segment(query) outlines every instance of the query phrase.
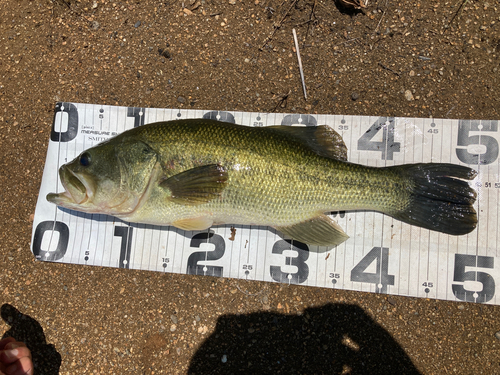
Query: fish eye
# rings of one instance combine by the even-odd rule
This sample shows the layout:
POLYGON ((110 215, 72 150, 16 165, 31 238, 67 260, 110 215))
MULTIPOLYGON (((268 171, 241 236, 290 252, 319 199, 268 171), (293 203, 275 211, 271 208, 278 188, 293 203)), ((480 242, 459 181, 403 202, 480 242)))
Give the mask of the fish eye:
POLYGON ((80 155, 79 161, 81 166, 86 167, 90 165, 91 159, 90 155, 88 152, 84 152, 84 153, 80 155))

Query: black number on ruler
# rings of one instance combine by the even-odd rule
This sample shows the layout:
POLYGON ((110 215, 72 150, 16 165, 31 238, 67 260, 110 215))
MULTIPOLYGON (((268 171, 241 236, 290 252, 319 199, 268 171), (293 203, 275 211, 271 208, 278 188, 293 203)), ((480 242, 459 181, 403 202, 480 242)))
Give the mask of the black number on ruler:
POLYGON ((119 226, 115 226, 114 236, 121 237, 121 244, 120 253, 119 268, 129 268, 130 261, 132 240, 133 228, 131 227, 119 226))
POLYGON ((297 272, 293 273, 289 273, 283 272, 281 266, 270 266, 270 274, 273 280, 284 283, 299 284, 307 280, 309 273, 309 269, 306 261, 309 256, 309 249, 307 245, 297 241, 285 240, 280 240, 275 243, 272 249, 272 254, 281 254, 286 250, 294 250, 299 254, 295 257, 286 257, 285 262, 286 266, 297 266, 297 272))
POLYGON ((366 151, 375 151, 382 152, 382 160, 393 160, 393 154, 396 152, 400 152, 400 143, 394 141, 394 133, 395 129, 394 125, 395 119, 394 117, 381 117, 358 139, 358 149, 366 151), (372 141, 373 137, 382 129, 383 131, 383 136, 382 141, 372 141))
POLYGON ((454 276, 453 281, 458 282, 474 281, 482 284, 482 290, 477 291, 473 291, 465 289, 464 285, 458 284, 452 284, 452 289, 453 293, 458 299, 469 302, 488 302, 495 296, 495 282, 492 276, 486 272, 478 271, 465 271, 466 267, 494 269, 494 258, 492 257, 459 254, 455 254, 455 259, 454 276))
MULTIPOLYGON (((55 261, 61 259, 66 254, 69 238, 69 229, 65 223, 56 221, 43 221, 38 224, 36 228, 33 240, 33 253, 36 259, 47 261, 55 261), (42 241, 46 232, 51 232, 46 234, 55 238, 53 232, 59 232, 58 242, 53 251, 49 249, 42 249, 42 241)), ((54 247, 52 243, 49 243, 50 247, 54 247)))
POLYGON ((212 261, 221 259, 225 253, 225 243, 223 238, 219 235, 215 234, 212 232, 202 232, 202 233, 195 234, 191 240, 190 246, 194 248, 200 248, 201 243, 209 243, 215 246, 213 251, 201 251, 192 253, 188 258, 187 267, 187 274, 194 275, 207 275, 221 277, 223 276, 223 266, 209 266, 198 264, 201 261, 212 261))
POLYGON ((331 212, 331 214, 333 217, 336 217, 338 213, 340 218, 344 218, 346 213, 346 211, 335 211, 331 212))
POLYGON ((433 288, 433 282, 427 281, 422 283, 422 286, 425 287, 424 292, 426 293, 430 293, 430 288, 433 288))
POLYGON ((170 263, 170 259, 168 258, 162 258, 162 267, 165 268, 169 265, 167 264, 170 263))
POLYGON ((235 123, 235 119, 233 115, 231 113, 224 111, 212 111, 205 113, 203 116, 204 119, 210 119, 231 123, 235 123))
POLYGON ((284 117, 281 123, 281 125, 290 126, 294 125, 317 126, 317 121, 315 117, 311 115, 289 114, 284 117))
POLYGON ((387 248, 374 247, 369 253, 365 255, 363 259, 351 270, 351 281, 370 283, 375 284, 377 293, 387 293, 387 285, 394 285, 395 276, 388 274, 388 265, 389 249, 387 248), (374 273, 364 272, 376 259, 376 272, 374 273))
POLYGON ((55 142, 68 142, 72 140, 77 136, 78 130, 78 112, 76 106, 70 103, 57 103, 55 109, 54 119, 52 127, 50 139, 55 142), (62 112, 67 113, 68 122, 67 125, 67 130, 63 132, 59 132, 55 130, 56 121, 56 117, 58 113, 62 117, 62 112))
POLYGON ((482 133, 483 132, 498 132, 498 121, 494 120, 489 121, 469 120, 459 120, 459 128, 458 133, 457 146, 464 146, 462 147, 457 147, 456 152, 458 158, 463 162, 467 164, 491 164, 498 158, 499 152, 499 146, 497 140, 493 137, 482 133), (470 145, 484 145, 486 149, 485 153, 475 154, 468 153, 467 147, 470 145), (477 135, 469 136, 470 131, 475 132, 481 131, 481 135, 477 135))
POLYGON ((262 119, 259 114, 256 118, 256 121, 253 122, 253 126, 256 127, 261 127, 264 125, 263 121, 261 121, 262 119))
POLYGON ((127 110, 127 117, 133 117, 134 119, 134 128, 137 127, 141 126, 145 124, 145 108, 137 107, 128 107, 127 110))

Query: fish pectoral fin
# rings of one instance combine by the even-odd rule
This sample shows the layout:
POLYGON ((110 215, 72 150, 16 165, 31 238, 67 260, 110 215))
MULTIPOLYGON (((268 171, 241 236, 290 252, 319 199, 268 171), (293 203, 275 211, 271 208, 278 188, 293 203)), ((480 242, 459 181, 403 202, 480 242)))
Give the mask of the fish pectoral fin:
POLYGON ((278 131, 291 135, 297 141, 310 148, 319 155, 330 158, 343 161, 347 161, 347 148, 340 134, 330 127, 325 125, 315 126, 270 126, 263 129, 278 131))
POLYGON ((174 222, 171 224, 177 228, 188 231, 203 230, 210 228, 213 224, 213 220, 211 218, 204 216, 201 217, 181 219, 174 222))
POLYGON ((196 205, 206 203, 220 196, 227 184, 228 174, 226 170, 221 166, 217 164, 212 164, 193 168, 180 173, 160 181, 160 186, 169 190, 170 194, 170 200, 178 204, 191 205, 196 205))
POLYGON ((280 227, 274 227, 286 236, 309 245, 326 246, 336 246, 346 241, 349 237, 335 221, 326 215, 322 214, 322 215, 300 223, 288 226, 280 227))

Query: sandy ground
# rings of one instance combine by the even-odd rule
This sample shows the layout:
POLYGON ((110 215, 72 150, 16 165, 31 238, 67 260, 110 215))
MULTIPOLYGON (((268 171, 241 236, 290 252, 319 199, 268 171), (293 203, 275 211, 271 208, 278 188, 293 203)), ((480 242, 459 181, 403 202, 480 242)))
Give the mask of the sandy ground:
POLYGON ((0 298, 2 319, 0 330, 29 342, 40 374, 196 374, 269 373, 304 374, 382 374, 399 373, 446 374, 500 374, 499 307, 243 281, 35 262, 30 250, 31 227, 56 101, 65 101, 158 108, 197 108, 227 110, 452 118, 499 119, 500 5, 499 0, 469 1, 460 9, 461 1, 371 1, 364 12, 341 10, 332 0, 204 0, 200 1, 4 0, 0 3, 0 140, 1 166, 0 298), (295 27, 298 33, 308 91, 308 100, 303 99, 291 30, 295 27))

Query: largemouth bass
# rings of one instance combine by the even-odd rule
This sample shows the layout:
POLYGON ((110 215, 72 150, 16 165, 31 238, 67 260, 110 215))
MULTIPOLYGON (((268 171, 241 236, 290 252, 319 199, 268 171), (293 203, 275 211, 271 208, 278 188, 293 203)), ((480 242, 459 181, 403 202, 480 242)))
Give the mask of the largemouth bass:
POLYGON ((347 162, 347 149, 340 135, 328 126, 308 127, 247 127, 213 120, 191 119, 149 124, 129 130, 83 152, 74 160, 59 169, 60 178, 66 192, 47 195, 47 200, 63 207, 89 213, 110 214, 126 221, 158 225, 172 225, 183 230, 205 230, 213 225, 230 224, 271 226, 286 236, 311 245, 335 246, 349 238, 336 222, 324 213, 341 210, 371 210, 378 211, 409 224, 453 235, 469 234, 476 227, 477 217, 473 205, 477 195, 467 181, 475 178, 476 172, 468 167, 441 163, 422 163, 377 168, 347 162))

